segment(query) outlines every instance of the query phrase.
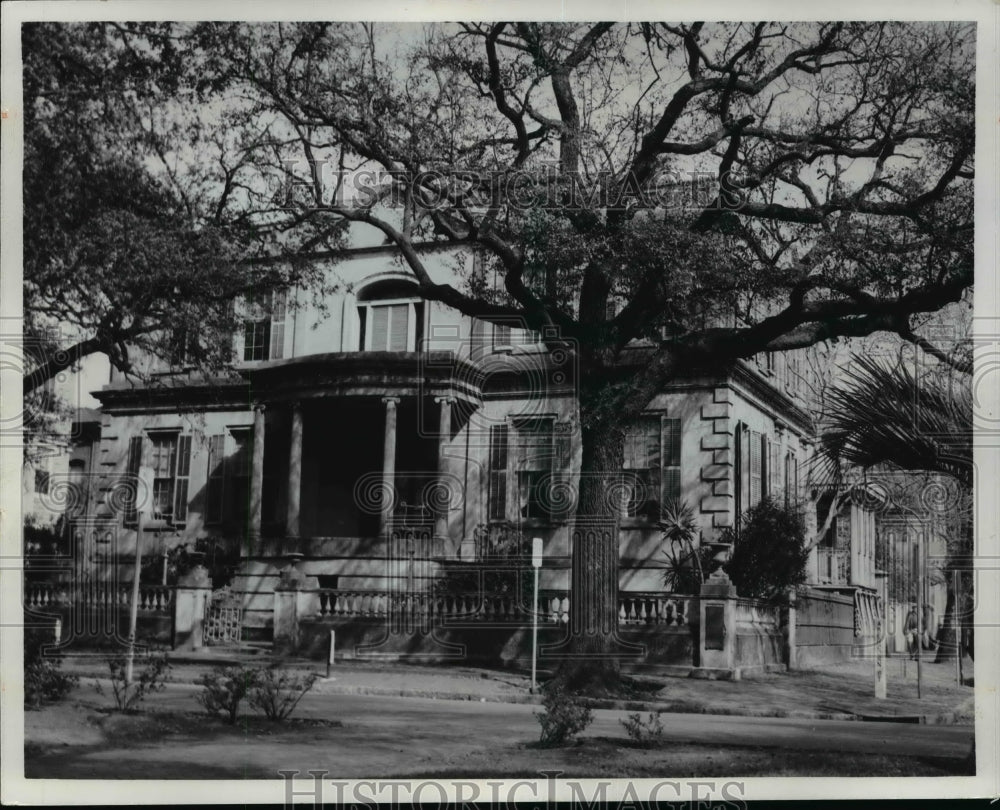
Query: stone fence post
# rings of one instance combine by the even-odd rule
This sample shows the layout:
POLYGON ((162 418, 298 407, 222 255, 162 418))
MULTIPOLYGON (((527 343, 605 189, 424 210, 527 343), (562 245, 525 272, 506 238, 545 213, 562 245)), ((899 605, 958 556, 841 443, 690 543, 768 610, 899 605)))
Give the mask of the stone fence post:
POLYGON ((174 594, 174 614, 172 644, 172 649, 190 651, 204 649, 204 624, 207 607, 212 591, 211 581, 208 570, 203 565, 197 565, 180 578, 174 594))
POLYGON ((318 608, 318 598, 315 591, 319 584, 316 578, 306 576, 293 565, 281 573, 280 579, 274 590, 273 617, 273 637, 272 648, 275 654, 282 655, 294 654, 298 649, 300 640, 299 633, 299 623, 301 619, 314 615, 318 608))
POLYGON ((691 673, 697 676, 739 679, 739 669, 735 665, 736 609, 737 594, 736 588, 721 567, 702 584, 699 603, 700 628, 699 633, 699 667, 691 673))
POLYGON ((791 589, 788 597, 787 618, 787 664, 788 670, 792 670, 797 669, 797 646, 796 629, 797 613, 796 602, 797 596, 795 590, 791 589))

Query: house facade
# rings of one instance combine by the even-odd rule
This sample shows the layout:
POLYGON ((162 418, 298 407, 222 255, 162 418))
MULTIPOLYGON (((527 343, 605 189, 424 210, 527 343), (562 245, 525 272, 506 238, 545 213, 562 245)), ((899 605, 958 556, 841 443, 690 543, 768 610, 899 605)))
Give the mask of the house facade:
MULTIPOLYGON (((248 302, 233 375, 207 380, 192 370, 152 369, 154 382, 139 387, 117 375, 95 395, 101 402, 101 434, 95 450, 95 492, 87 520, 114 525, 123 574, 139 542, 144 555, 202 539, 240 551, 240 566, 232 588, 242 595, 249 625, 268 623, 273 590, 290 559, 321 587, 352 592, 429 590, 448 563, 475 562, 499 532, 543 538, 542 589, 566 591, 569 587, 570 527, 580 466, 580 437, 571 354, 547 350, 539 335, 520 324, 498 325, 470 318, 439 303, 422 300, 393 248, 363 248, 338 257, 319 257, 336 292, 317 304, 302 290, 270 295, 248 302)), ((695 508, 701 542, 710 542, 764 496, 795 502, 802 498, 814 427, 804 407, 803 366, 796 352, 787 352, 726 368, 702 370, 664 386, 627 433, 620 493, 620 588, 623 593, 663 592, 663 540, 656 524, 662 503, 677 498, 695 508)), ((455 283, 472 268, 473 255, 430 244, 419 249, 435 280, 455 283)), ((864 551, 855 562, 857 584, 868 587, 872 556, 864 551)), ((649 349, 637 344, 624 364, 641 362, 649 349)), ((813 578, 822 581, 822 564, 817 562, 813 578)), ((847 521, 845 532, 863 529, 847 521)))

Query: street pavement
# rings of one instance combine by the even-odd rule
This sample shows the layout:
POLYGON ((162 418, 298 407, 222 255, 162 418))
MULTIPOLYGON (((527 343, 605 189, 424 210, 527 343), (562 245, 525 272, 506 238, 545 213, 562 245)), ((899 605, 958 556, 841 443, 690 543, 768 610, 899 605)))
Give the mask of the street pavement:
MULTIPOLYGON (((592 707, 640 710, 657 710, 681 713, 811 719, 891 719, 930 723, 973 723, 974 688, 956 685, 951 665, 925 665, 922 694, 918 698, 914 666, 894 660, 887 667, 889 686, 887 699, 875 699, 870 662, 854 661, 819 669, 764 675, 739 681, 710 681, 678 677, 656 677, 649 691, 637 693, 630 701, 592 701, 592 707)), ((538 694, 531 694, 529 677, 524 672, 466 667, 347 661, 333 665, 330 679, 317 682, 314 694, 369 695, 512 704, 541 702, 538 694)), ((217 654, 172 656, 171 681, 193 683, 197 676, 227 659, 217 654)), ((64 668, 85 676, 107 676, 99 657, 65 658, 64 668)), ((326 665, 308 661, 282 661, 283 668, 325 674, 326 665)), ((269 660, 256 656, 243 661, 252 666, 263 666, 269 660)))

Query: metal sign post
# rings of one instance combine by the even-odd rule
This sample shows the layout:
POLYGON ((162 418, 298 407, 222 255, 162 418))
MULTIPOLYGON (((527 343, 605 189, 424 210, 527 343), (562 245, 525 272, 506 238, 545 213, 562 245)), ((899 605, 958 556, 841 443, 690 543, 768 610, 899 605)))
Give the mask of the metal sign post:
POLYGON ((917 588, 917 653, 916 657, 917 683, 917 693, 918 699, 922 697, 922 652, 924 625, 923 608, 924 604, 923 597, 924 578, 923 567, 924 563, 923 546, 923 538, 922 534, 918 537, 917 554, 917 573, 918 577, 917 588))
POLYGON ((543 538, 535 537, 532 542, 532 562, 534 583, 533 592, 532 633, 532 655, 531 688, 533 694, 536 690, 537 642, 538 618, 539 571, 542 564, 543 550, 543 538))
POLYGON ((335 631, 330 629, 330 637, 327 663, 326 668, 326 679, 330 679, 331 667, 335 661, 335 631))
POLYGON ((956 650, 956 674, 958 686, 961 686, 963 681, 962 664, 963 650, 962 646, 963 638, 962 628, 959 620, 960 584, 959 571, 956 569, 952 571, 953 611, 952 621, 954 629, 954 634, 956 650))

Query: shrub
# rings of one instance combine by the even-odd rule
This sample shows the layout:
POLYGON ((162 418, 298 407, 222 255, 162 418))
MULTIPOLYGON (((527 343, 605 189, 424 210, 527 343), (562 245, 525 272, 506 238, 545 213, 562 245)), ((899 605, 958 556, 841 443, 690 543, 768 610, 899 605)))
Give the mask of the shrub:
POLYGON ((281 672, 275 665, 266 669, 259 670, 249 697, 250 705, 263 711, 266 717, 273 721, 282 721, 289 717, 305 694, 312 688, 319 676, 314 672, 302 677, 296 676, 288 672, 281 672))
POLYGON ((800 509, 792 506, 783 506, 770 499, 765 499, 745 513, 739 533, 727 528, 723 533, 723 539, 733 544, 733 553, 724 568, 741 596, 764 599, 777 602, 785 599, 789 590, 797 587, 805 582, 808 553, 805 549, 805 525, 800 509))
POLYGON ((593 720, 592 710, 582 703, 580 698, 568 692, 564 684, 557 680, 552 682, 544 689, 543 702, 544 711, 534 713, 541 726, 541 734, 538 747, 558 747, 572 742, 578 733, 582 732, 593 720))
POLYGON ((630 714, 627 719, 620 721, 631 739, 636 744, 644 748, 654 747, 662 741, 664 730, 661 719, 661 711, 649 712, 648 719, 644 721, 639 713, 630 714))
MULTIPOLYGON (((135 660, 135 669, 139 669, 137 679, 134 671, 132 684, 126 684, 127 655, 118 653, 106 659, 109 670, 113 697, 118 710, 124 712, 132 711, 149 694, 164 690, 170 667, 165 654, 144 656, 135 660)), ((95 682, 96 691, 101 695, 106 694, 100 682, 95 682)))
POLYGON ((224 716, 231 725, 236 723, 240 704, 255 685, 259 676, 259 670, 235 666, 218 666, 212 672, 201 675, 194 683, 203 686, 203 691, 195 697, 209 714, 224 716))
POLYGON ((78 683, 78 677, 64 673, 60 670, 62 657, 57 654, 42 651, 51 633, 25 629, 24 638, 24 702, 26 707, 36 707, 48 702, 55 702, 64 698, 78 683))

